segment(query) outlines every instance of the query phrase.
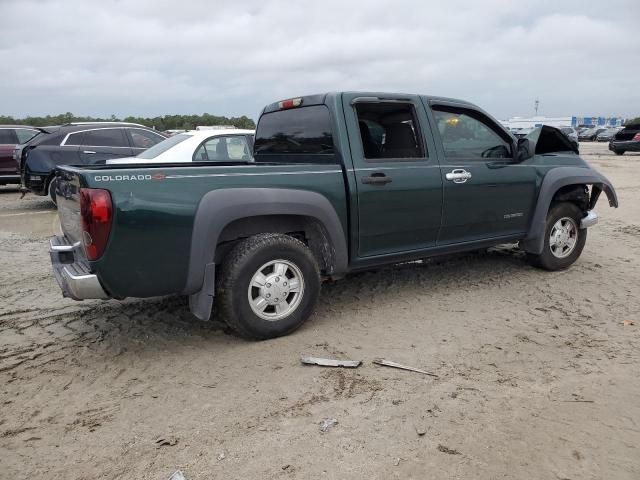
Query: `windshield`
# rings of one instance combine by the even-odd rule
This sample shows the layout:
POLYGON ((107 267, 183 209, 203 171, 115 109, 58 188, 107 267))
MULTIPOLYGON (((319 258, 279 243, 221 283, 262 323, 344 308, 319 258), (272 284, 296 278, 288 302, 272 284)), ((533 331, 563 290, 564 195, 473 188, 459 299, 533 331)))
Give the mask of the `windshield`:
POLYGON ((165 152, 174 146, 190 138, 192 135, 183 134, 179 134, 168 138, 139 154, 136 158, 147 159, 153 159, 165 152))
POLYGON ((566 128, 561 128, 561 131, 566 134, 570 134, 574 133, 573 129, 572 128, 564 127, 566 128))

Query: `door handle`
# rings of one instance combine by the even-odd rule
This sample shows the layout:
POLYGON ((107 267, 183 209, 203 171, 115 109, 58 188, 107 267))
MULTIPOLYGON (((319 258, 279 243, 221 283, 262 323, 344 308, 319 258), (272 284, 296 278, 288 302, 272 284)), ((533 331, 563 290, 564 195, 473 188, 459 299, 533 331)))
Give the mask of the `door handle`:
POLYGON ((88 154, 96 154, 96 152, 95 151, 85 150, 81 153, 88 154))
POLYGON ((453 171, 446 173, 445 177, 446 179, 455 183, 465 183, 472 178, 471 173, 463 169, 454 169, 453 171))
POLYGON ((363 184, 380 185, 384 185, 392 182, 392 178, 380 172, 376 172, 367 177, 362 177, 361 181, 363 184))

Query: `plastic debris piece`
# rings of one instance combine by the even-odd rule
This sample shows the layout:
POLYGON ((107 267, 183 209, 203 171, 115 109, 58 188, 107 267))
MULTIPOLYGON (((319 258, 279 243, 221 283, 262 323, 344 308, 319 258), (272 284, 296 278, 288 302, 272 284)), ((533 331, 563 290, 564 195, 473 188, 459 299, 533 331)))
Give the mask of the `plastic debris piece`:
POLYGON ((441 444, 439 444, 437 448, 440 452, 445 453, 451 455, 462 455, 460 454, 462 453, 455 449, 453 449, 441 444))
POLYGON ((621 322, 623 326, 632 326, 634 325, 634 321, 626 319, 621 322))
POLYGON ((171 435, 167 435, 169 436, 160 437, 154 442, 157 449, 166 446, 173 446, 177 444, 178 440, 175 436, 171 435))
POLYGON ((329 429, 338 424, 338 420, 334 418, 329 418, 322 420, 320 423, 320 430, 322 433, 326 433, 329 429))
POLYGON ((302 363, 311 365, 315 365, 331 367, 357 368, 363 363, 358 360, 343 360, 331 359, 309 356, 302 356, 301 359, 302 363))
POLYGON ((177 470, 170 476, 168 480, 186 480, 186 478, 182 472, 183 471, 177 470))
POLYGON ((428 372, 424 370, 413 367, 400 364, 399 363, 380 358, 373 360, 374 365, 375 364, 410 371, 420 373, 426 375, 432 376, 438 378, 438 375, 428 372))

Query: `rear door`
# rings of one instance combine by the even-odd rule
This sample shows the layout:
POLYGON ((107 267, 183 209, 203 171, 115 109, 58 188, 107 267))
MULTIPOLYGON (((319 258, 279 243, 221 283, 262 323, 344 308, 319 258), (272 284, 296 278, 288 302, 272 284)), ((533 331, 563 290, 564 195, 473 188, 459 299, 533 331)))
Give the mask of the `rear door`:
POLYGON ((411 95, 400 98, 363 97, 356 94, 343 94, 343 103, 356 180, 359 236, 357 253, 359 257, 366 257, 414 251, 435 246, 442 214, 442 184, 436 155, 427 117, 418 96, 411 95))
POLYGON ((519 234, 527 231, 535 201, 537 176, 536 169, 526 162, 517 164, 513 162, 514 140, 492 119, 483 112, 464 106, 434 104, 431 109, 443 152, 441 170, 444 188, 444 202, 442 226, 437 245, 457 244, 519 234))
POLYGON ((127 137, 123 128, 101 128, 91 129, 84 131, 81 137, 81 143, 79 151, 81 162, 84 164, 104 164, 107 159, 129 157, 133 155, 133 151, 129 144, 127 137))

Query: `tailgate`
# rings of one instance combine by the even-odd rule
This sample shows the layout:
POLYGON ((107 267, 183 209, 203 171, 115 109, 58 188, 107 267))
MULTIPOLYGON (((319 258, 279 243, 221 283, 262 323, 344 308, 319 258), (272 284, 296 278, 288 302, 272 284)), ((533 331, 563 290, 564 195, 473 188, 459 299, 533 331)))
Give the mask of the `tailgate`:
POLYGON ((50 244, 50 254, 54 275, 62 291, 64 296, 78 300, 89 299, 102 299, 109 298, 96 274, 92 272, 91 267, 87 259, 85 249, 82 242, 83 238, 81 219, 81 209, 80 188, 84 181, 82 174, 72 167, 61 167, 56 170, 56 198, 59 218, 64 235, 51 237, 50 244))
POLYGON ((72 244, 80 243, 82 239, 82 234, 80 212, 80 177, 76 172, 58 169, 56 171, 56 196, 59 219, 61 224, 62 230, 67 240, 72 244))

